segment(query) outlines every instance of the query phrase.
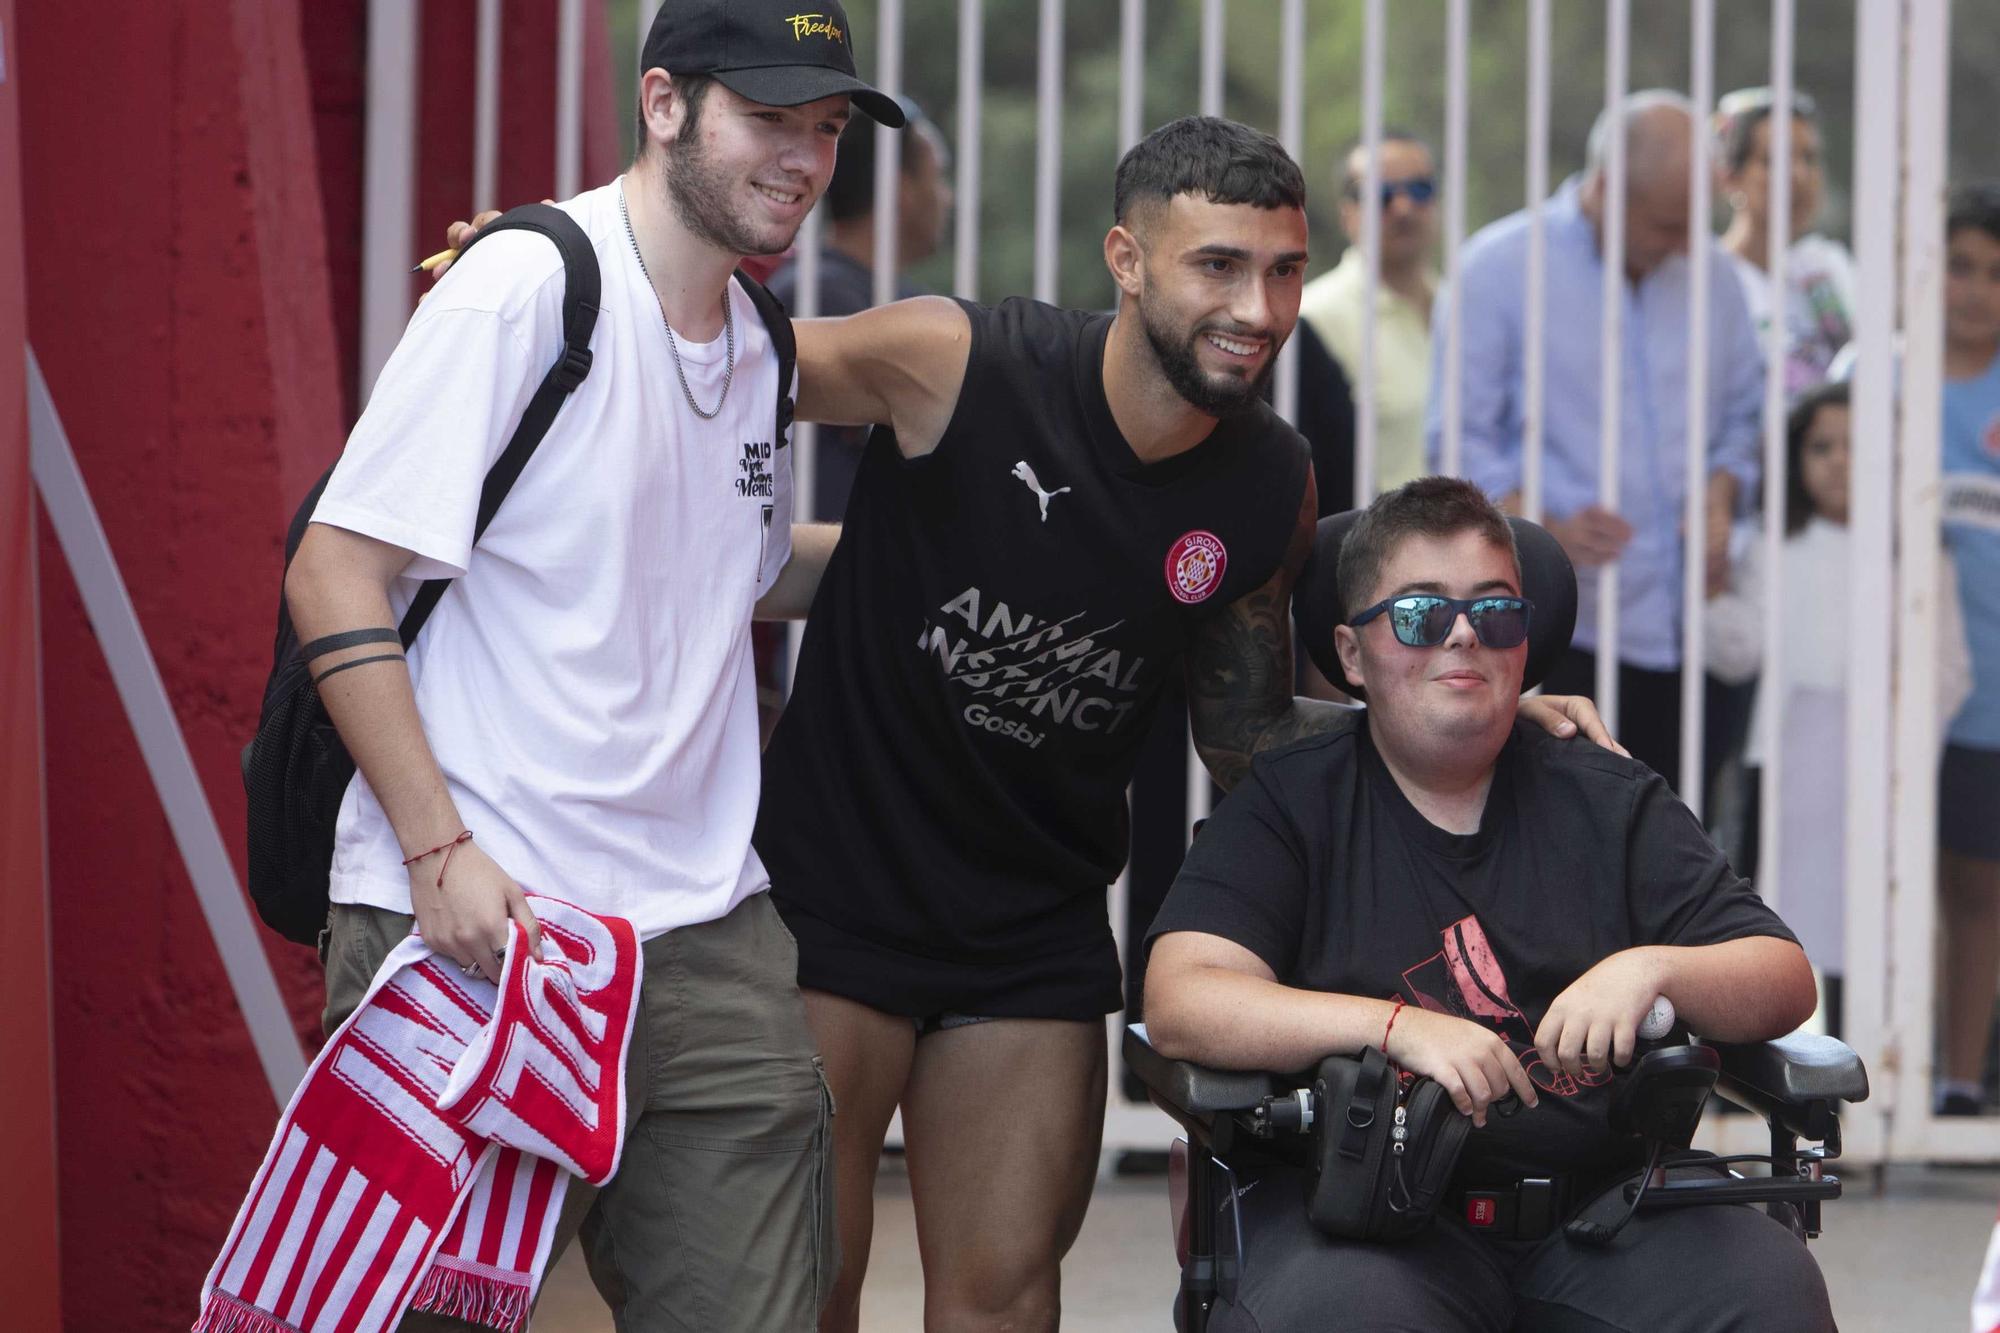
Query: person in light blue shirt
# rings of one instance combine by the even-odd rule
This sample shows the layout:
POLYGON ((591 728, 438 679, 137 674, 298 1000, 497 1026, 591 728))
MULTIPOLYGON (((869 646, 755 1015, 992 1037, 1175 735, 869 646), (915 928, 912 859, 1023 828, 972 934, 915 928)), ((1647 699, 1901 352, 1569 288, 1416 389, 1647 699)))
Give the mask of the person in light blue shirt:
POLYGON ((1958 590, 1973 671, 1973 690, 1950 724, 1939 776, 1940 878, 1945 995, 1943 1061, 1934 1097, 1939 1114, 1976 1114, 1988 1109, 1981 1077, 1990 1049, 1990 1018, 2000 978, 2000 184, 1968 185, 1954 190, 1948 210, 1942 429, 1943 522, 1945 539, 1958 573, 1958 590))
MULTIPOLYGON (((1543 522, 1571 555, 1582 581, 1575 645, 1547 682, 1553 691, 1593 694, 1597 621, 1596 572, 1615 559, 1620 570, 1620 738, 1636 756, 1678 786, 1683 538, 1690 282, 1688 260, 1690 154, 1700 142, 1686 98, 1648 90, 1600 116, 1590 135, 1586 166, 1547 202, 1543 522), (1625 134, 1627 191, 1623 294, 1620 494, 1613 508, 1599 504, 1602 262, 1601 234, 1606 198, 1605 160, 1614 126, 1625 134)), ((1464 319, 1461 411, 1464 474, 1508 509, 1519 513, 1523 463, 1526 275, 1530 223, 1524 211, 1492 223, 1467 241, 1461 271, 1464 319)), ((1707 577, 1713 591, 1727 578, 1727 537, 1737 505, 1750 499, 1758 483, 1764 373, 1762 352, 1736 276, 1724 257, 1710 267, 1707 431, 1709 450, 1707 577)), ((1433 367, 1426 431, 1431 466, 1440 461, 1448 304, 1441 293, 1434 316, 1433 367)))

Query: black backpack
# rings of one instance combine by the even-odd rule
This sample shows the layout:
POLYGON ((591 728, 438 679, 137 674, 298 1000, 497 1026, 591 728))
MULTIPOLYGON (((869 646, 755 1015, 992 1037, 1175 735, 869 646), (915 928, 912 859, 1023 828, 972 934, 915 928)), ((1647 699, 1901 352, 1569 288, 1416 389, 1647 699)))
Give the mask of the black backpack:
MULTIPOLYGON (((264 924, 290 941, 312 945, 327 923, 330 868, 338 810, 356 767, 317 695, 281 590, 272 670, 265 688, 257 731, 242 753, 241 765, 247 800, 248 881, 252 899, 264 924)), ((585 379, 592 361, 588 345, 599 313, 600 274, 590 240, 567 214, 550 205, 531 204, 510 211, 478 232, 461 250, 500 230, 524 229, 545 235, 561 252, 565 273, 562 354, 537 387, 512 437, 486 476, 475 525, 475 545, 572 391, 585 379)), ((796 352, 791 326, 781 305, 759 284, 739 270, 738 277, 771 335, 779 362, 776 446, 783 448, 792 417, 790 387, 796 352)), ((426 580, 413 599, 398 628, 402 645, 407 651, 449 585, 449 579, 426 580)), ((296 511, 288 530, 284 557, 288 569, 333 469, 329 468, 296 511)))

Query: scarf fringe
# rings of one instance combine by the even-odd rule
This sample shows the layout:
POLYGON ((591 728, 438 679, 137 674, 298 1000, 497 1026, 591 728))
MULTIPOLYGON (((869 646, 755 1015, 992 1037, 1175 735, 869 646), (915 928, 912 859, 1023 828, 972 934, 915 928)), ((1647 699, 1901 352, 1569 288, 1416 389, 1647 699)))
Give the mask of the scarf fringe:
POLYGON ((199 1318, 192 1328, 192 1333, 300 1333, 292 1324, 220 1290, 215 1290, 207 1301, 199 1318))
MULTIPOLYGON (((524 1333, 532 1306, 530 1285, 435 1262, 425 1275, 408 1309, 456 1318, 504 1333, 524 1333)), ((236 1333, 232 1330, 221 1330, 217 1333, 236 1333)), ((258 1328, 251 1333, 266 1333, 258 1328)))

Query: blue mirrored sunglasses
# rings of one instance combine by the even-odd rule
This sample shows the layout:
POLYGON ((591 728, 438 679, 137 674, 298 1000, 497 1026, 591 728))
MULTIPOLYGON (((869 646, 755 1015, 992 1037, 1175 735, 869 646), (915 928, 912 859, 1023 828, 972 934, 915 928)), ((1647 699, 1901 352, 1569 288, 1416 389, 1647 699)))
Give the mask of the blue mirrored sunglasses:
POLYGON ((1506 650, 1520 645, 1527 637, 1532 603, 1521 597, 1505 596, 1459 599, 1427 594, 1406 594, 1377 603, 1347 622, 1356 629, 1387 612, 1392 629, 1398 641, 1409 647, 1433 647, 1441 645, 1449 636, 1460 614, 1465 615, 1480 643, 1489 649, 1506 650))
MULTIPOLYGON (((1435 197, 1437 190, 1435 180, 1430 177, 1420 177, 1401 181, 1382 181, 1380 187, 1380 199, 1382 208, 1386 209, 1392 206, 1398 194, 1406 194, 1414 206, 1422 207, 1429 205, 1435 197)), ((1349 199, 1359 200, 1362 186, 1359 182, 1349 182, 1344 191, 1349 199)))

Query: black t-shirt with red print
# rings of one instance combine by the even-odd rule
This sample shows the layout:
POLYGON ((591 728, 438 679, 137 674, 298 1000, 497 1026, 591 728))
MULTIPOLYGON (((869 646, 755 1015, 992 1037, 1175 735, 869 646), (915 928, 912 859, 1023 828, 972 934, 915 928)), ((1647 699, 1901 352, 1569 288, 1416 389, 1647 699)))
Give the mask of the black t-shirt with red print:
POLYGON ((1661 778, 1640 764, 1582 741, 1558 741, 1531 724, 1518 723, 1500 756, 1479 831, 1457 836, 1429 823, 1404 796, 1370 741, 1365 710, 1350 727, 1262 755, 1198 837, 1150 935, 1191 930, 1226 938, 1252 951, 1291 987, 1406 1001, 1484 1024, 1505 1038, 1541 1092, 1539 1104, 1474 1131, 1461 1161, 1460 1181, 1482 1185, 1553 1173, 1594 1173, 1629 1163, 1633 1148, 1608 1126, 1609 1080, 1580 1083, 1560 1074, 1533 1049, 1534 1032, 1557 995, 1614 952, 1645 945, 1703 946, 1751 936, 1794 937, 1731 867, 1661 778))

